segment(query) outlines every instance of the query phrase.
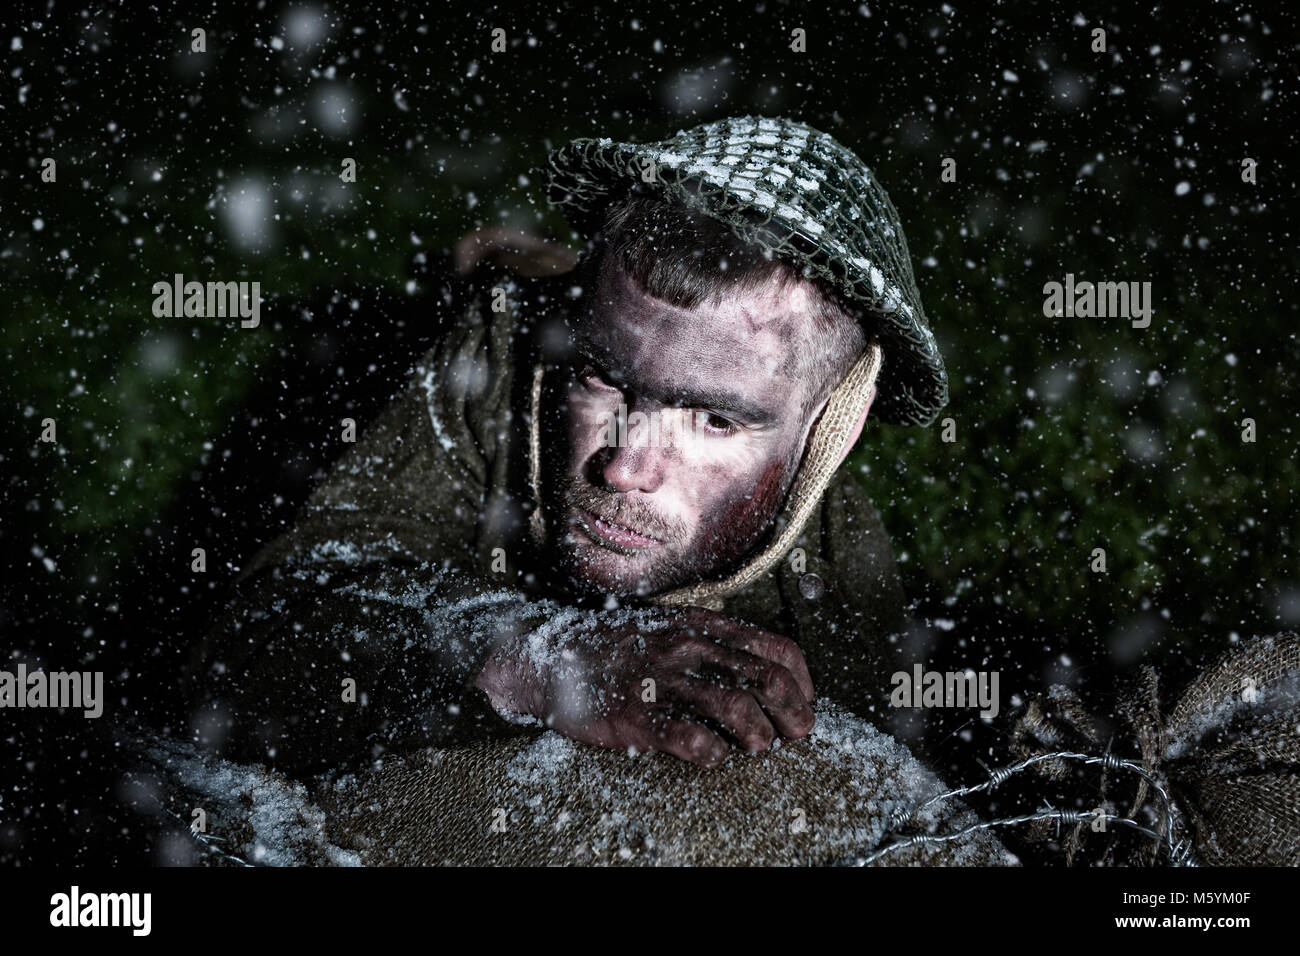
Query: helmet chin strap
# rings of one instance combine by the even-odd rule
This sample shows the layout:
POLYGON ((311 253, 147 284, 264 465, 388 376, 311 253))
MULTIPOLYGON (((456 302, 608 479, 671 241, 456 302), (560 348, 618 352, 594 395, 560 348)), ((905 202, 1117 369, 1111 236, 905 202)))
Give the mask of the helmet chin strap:
MULTIPOLYGON (((721 607, 723 597, 748 585, 771 569, 791 548, 819 503, 844 454, 848 451, 856 427, 872 396, 884 360, 879 343, 872 342, 864 350, 848 373, 832 392, 822 413, 810 431, 807 449, 778 522, 779 532, 759 553, 728 577, 682 587, 651 598, 653 604, 668 606, 697 606, 716 610, 721 607)), ((540 411, 544 368, 539 364, 534 368, 530 430, 530 477, 534 506, 530 521, 530 531, 537 544, 545 543, 547 531, 541 505, 540 411)))

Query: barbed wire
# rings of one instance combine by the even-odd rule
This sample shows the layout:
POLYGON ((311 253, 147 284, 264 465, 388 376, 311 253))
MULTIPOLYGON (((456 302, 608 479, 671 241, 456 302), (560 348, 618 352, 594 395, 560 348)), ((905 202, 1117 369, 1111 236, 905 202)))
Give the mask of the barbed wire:
POLYGON ((1160 843, 1171 864, 1177 866, 1192 866, 1191 845, 1187 840, 1174 840, 1173 804, 1161 783, 1140 764, 1108 752, 1100 756, 1064 751, 1033 755, 1015 764, 989 770, 989 779, 978 784, 957 788, 936 795, 915 807, 895 811, 889 836, 908 819, 936 803, 983 792, 990 792, 1011 777, 1039 763, 1051 760, 1075 760, 1087 765, 1099 765, 1106 769, 1126 770, 1141 777, 1160 798, 1164 820, 1163 833, 1158 833, 1131 818, 1099 809, 1084 811, 1055 809, 1045 802, 1045 808, 1031 813, 978 822, 948 833, 908 835, 857 860, 856 865, 866 866, 896 850, 927 844, 938 844, 959 839, 974 832, 1044 820, 1055 820, 1058 838, 1062 824, 1071 825, 1098 821, 1113 822, 1128 827, 1160 843))
POLYGON ((165 813, 177 821, 190 835, 194 839, 202 845, 207 852, 221 857, 225 860, 239 866, 253 868, 253 864, 215 844, 227 842, 224 838, 198 831, 180 815, 159 801, 157 805, 165 813))

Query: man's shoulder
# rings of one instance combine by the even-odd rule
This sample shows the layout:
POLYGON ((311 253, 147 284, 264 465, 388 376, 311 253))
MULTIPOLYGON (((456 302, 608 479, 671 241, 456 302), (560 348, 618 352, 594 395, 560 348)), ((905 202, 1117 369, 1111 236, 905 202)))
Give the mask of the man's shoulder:
POLYGON ((484 348, 491 350, 498 359, 536 341, 550 323, 563 322, 568 310, 582 292, 573 276, 565 274, 538 276, 523 275, 513 268, 493 263, 482 263, 469 274, 457 277, 444 288, 439 306, 442 317, 434 342, 424 355, 421 364, 427 366, 441 355, 444 364, 449 356, 484 348))
POLYGON ((415 362, 405 394, 394 404, 393 415, 400 417, 399 427, 428 424, 434 454, 448 460, 445 467, 470 473, 481 486, 491 484, 492 461, 505 461, 521 440, 519 432, 526 418, 532 366, 541 359, 553 322, 563 322, 563 304, 572 295, 571 282, 562 276, 527 276, 510 267, 485 261, 443 290, 441 326, 428 350, 415 362))
POLYGON ((503 227, 486 227, 467 233, 455 246, 451 262, 452 278, 442 291, 449 321, 444 331, 447 337, 488 327, 514 333, 537 325, 578 298, 582 293, 575 270, 579 256, 565 245, 535 236, 525 231, 503 227))

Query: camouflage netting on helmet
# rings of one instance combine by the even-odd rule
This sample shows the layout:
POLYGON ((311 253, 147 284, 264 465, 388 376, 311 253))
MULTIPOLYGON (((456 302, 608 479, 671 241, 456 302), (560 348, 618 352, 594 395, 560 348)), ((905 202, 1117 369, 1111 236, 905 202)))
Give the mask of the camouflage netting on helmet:
POLYGON ((643 181, 642 172, 653 162, 652 188, 727 225, 739 238, 797 264, 868 314, 868 338, 878 338, 885 350, 885 362, 873 415, 885 422, 929 425, 947 401, 947 378, 941 356, 922 307, 899 217, 884 189, 858 157, 825 133, 791 120, 749 116, 702 125, 666 140, 642 145, 587 138, 575 140, 551 153, 546 169, 549 199, 583 234, 594 235, 607 204, 643 181))
POLYGON ((184 746, 154 742, 146 763, 164 778, 151 786, 176 819, 189 820, 192 806, 209 807, 205 846, 218 848, 210 862, 400 865, 769 865, 852 864, 885 845, 899 845, 876 861, 882 865, 1006 865, 1016 862, 988 830, 977 829, 941 843, 906 846, 898 833, 955 833, 977 822, 970 812, 952 800, 917 809, 944 788, 904 747, 863 721, 825 704, 809 737, 752 757, 735 753, 719 768, 705 770, 665 754, 632 755, 578 744, 553 732, 533 732, 386 761, 382 769, 354 774, 307 790, 270 772, 200 757, 184 746))

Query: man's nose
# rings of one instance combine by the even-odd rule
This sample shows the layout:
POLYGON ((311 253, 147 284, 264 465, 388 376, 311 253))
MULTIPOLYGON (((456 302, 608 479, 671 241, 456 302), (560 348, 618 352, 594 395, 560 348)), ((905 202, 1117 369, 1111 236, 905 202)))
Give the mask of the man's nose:
POLYGON ((604 485, 612 491, 623 492, 639 491, 649 493, 658 490, 663 481, 663 461, 659 450, 648 446, 606 448, 607 458, 599 468, 604 485))
POLYGON ((621 492, 639 491, 649 493, 656 491, 663 483, 665 465, 666 437, 656 425, 657 410, 649 412, 631 411, 617 432, 617 443, 612 447, 602 449, 598 467, 603 484, 612 491, 621 492))

